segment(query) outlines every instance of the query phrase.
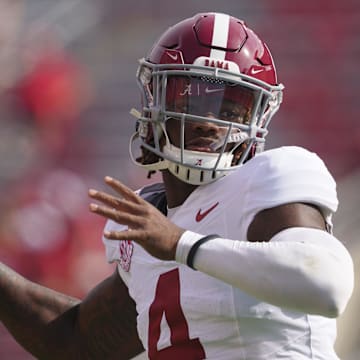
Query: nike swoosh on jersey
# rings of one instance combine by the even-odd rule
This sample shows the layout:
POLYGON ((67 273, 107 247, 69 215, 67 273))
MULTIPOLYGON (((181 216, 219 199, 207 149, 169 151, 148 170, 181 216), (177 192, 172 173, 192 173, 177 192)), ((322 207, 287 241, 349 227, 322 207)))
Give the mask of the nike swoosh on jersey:
POLYGON ((204 219, 207 215, 219 205, 219 202, 217 202, 209 208, 203 212, 202 213, 200 208, 198 212, 196 215, 195 221, 199 222, 204 219))

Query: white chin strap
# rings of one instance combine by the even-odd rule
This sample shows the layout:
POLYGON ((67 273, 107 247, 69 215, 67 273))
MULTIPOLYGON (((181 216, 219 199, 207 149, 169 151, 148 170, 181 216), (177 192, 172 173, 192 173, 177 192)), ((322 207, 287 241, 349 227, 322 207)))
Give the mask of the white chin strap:
POLYGON ((134 133, 131 138, 129 146, 130 159, 137 165, 149 171, 156 170, 169 170, 169 172, 184 182, 195 185, 200 185, 210 183, 227 174, 229 170, 223 170, 231 167, 233 155, 229 153, 224 153, 219 161, 217 168, 223 169, 221 170, 210 170, 214 169, 220 155, 216 153, 207 153, 194 151, 184 150, 183 155, 183 162, 187 165, 181 164, 181 150, 178 148, 170 144, 166 144, 163 149, 164 155, 179 162, 179 163, 166 159, 161 160, 155 163, 149 164, 143 164, 137 161, 132 151, 132 143, 139 137, 138 133, 134 133), (202 169, 195 168, 200 166, 202 169))
POLYGON ((166 144, 163 149, 164 155, 169 158, 173 159, 177 162, 167 160, 168 169, 174 176, 187 183, 195 185, 200 185, 210 183, 227 174, 229 170, 224 170, 230 168, 234 154, 228 153, 223 153, 219 161, 219 153, 209 153, 185 150, 183 152, 183 159, 181 159, 181 149, 178 148, 170 144, 166 144), (214 170, 216 165, 216 169, 223 169, 221 170, 214 170))

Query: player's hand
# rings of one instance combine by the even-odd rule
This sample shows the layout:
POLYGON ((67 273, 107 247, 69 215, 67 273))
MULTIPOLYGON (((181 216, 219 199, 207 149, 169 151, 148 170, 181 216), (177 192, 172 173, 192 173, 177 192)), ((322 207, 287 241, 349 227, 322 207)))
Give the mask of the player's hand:
POLYGON ((153 256, 163 260, 175 260, 176 245, 182 234, 185 230, 177 226, 171 222, 157 209, 119 181, 109 177, 105 177, 105 183, 117 192, 119 196, 114 196, 104 192, 91 189, 89 191, 89 196, 93 199, 100 201, 101 205, 90 203, 90 210, 95 213, 123 225, 127 225, 128 229, 124 231, 115 231, 105 232, 104 235, 107 239, 114 240, 132 240, 136 242, 140 245, 153 256))

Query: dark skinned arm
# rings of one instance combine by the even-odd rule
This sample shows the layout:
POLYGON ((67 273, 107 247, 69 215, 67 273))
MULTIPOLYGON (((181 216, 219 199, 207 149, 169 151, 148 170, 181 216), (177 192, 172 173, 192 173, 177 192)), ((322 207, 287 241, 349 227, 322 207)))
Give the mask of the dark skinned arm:
POLYGON ((248 241, 268 241, 276 234, 281 231, 291 227, 305 227, 326 230, 326 224, 323 216, 318 208, 311 204, 299 203, 289 203, 261 211, 255 217, 249 227, 247 237, 248 241))
POLYGON ((142 345, 138 337, 136 327, 136 311, 134 302, 129 296, 127 288, 120 278, 116 271, 96 287, 81 301, 36 284, 27 280, 4 265, 0 263, 0 319, 14 337, 23 347, 37 358, 42 359, 129 359, 143 351, 142 345))

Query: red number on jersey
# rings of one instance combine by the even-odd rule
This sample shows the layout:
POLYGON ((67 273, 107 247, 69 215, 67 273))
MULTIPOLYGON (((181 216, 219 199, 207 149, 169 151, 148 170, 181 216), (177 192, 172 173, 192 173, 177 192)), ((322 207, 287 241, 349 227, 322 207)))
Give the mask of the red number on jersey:
POLYGON ((149 337, 148 341, 149 355, 149 360, 198 360, 205 359, 205 352, 198 338, 190 339, 187 321, 181 308, 180 299, 180 289, 179 270, 175 269, 161 275, 158 281, 154 300, 150 307, 149 314, 149 337), (170 340, 171 346, 157 351, 157 344, 160 337, 161 320, 164 313, 170 330, 170 340))

